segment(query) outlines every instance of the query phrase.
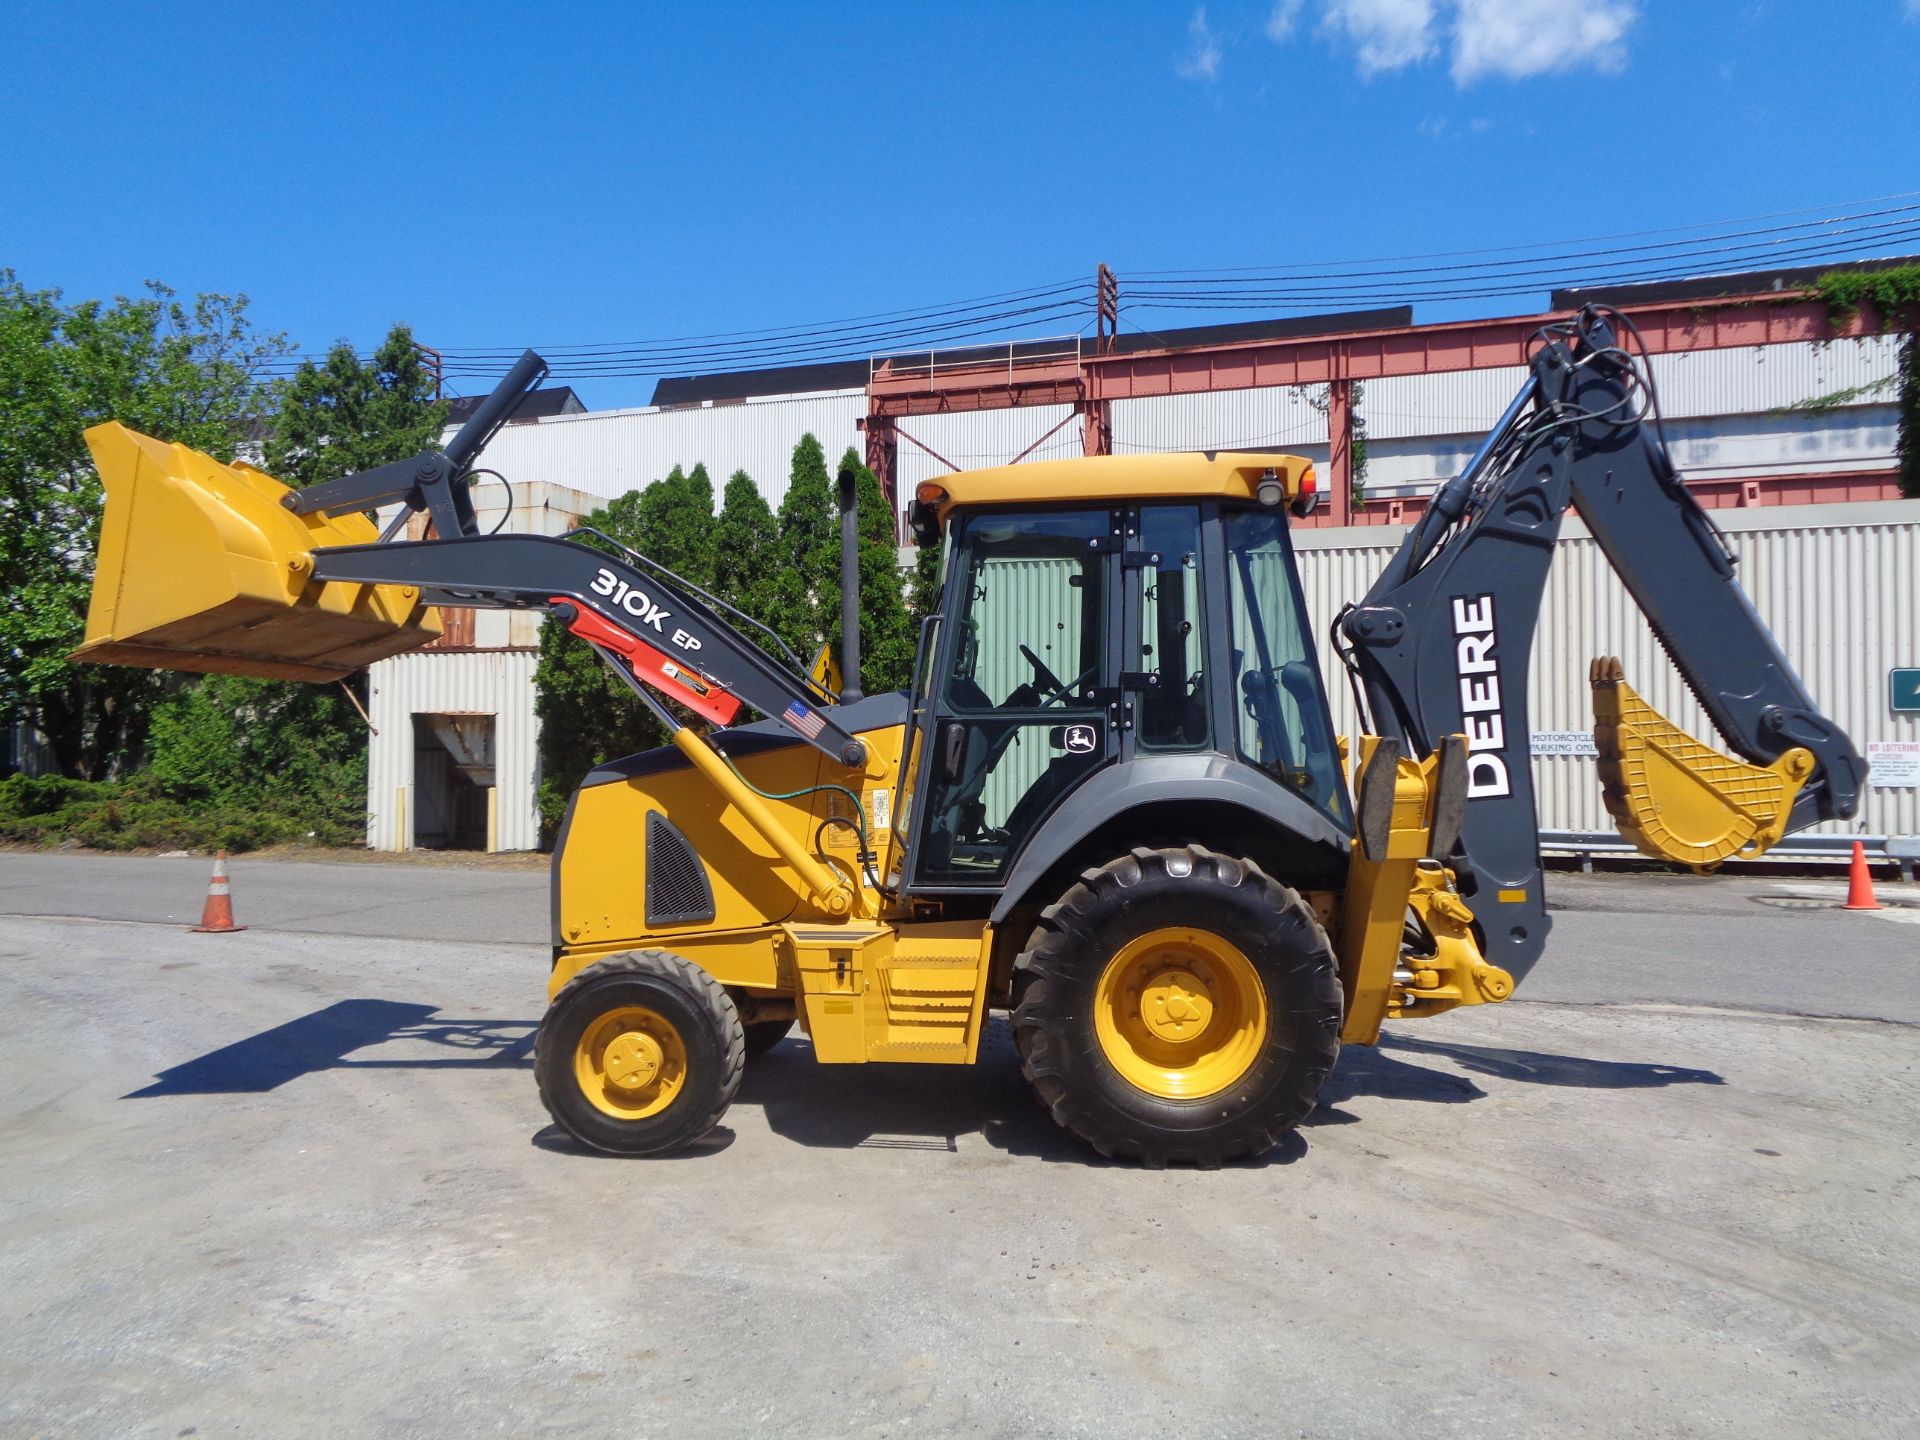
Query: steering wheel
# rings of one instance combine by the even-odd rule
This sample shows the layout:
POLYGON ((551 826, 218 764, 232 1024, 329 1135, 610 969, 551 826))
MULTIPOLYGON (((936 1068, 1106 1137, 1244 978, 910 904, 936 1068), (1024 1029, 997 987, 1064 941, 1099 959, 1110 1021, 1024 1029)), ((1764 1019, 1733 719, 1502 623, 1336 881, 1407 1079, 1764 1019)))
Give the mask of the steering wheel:
POLYGON ((1096 674, 1098 662, 1088 667, 1071 682, 1062 683, 1035 653, 1022 643, 1018 648, 1035 670, 1037 680, 1043 688, 1037 708, 1043 708, 1079 691, 1084 684, 1096 674))
POLYGON ((1058 692, 1065 688, 1062 683, 1039 656, 1027 644, 1021 643, 1018 647, 1020 652, 1034 670, 1036 678, 1045 692, 1058 692))

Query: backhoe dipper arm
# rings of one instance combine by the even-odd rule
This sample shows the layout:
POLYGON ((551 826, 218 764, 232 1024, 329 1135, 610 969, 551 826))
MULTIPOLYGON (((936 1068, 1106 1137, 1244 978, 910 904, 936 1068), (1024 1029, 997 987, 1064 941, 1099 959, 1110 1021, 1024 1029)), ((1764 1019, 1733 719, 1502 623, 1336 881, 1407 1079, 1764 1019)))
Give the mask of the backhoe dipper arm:
POLYGON ((1529 667, 1532 642, 1562 514, 1573 504, 1730 748, 1761 766, 1800 746, 1813 755, 1812 769, 1794 800, 1788 829, 1854 814, 1866 767, 1847 738, 1815 705, 1737 582, 1733 558, 1677 475, 1659 435, 1653 395, 1637 360, 1619 347, 1612 313, 1590 307, 1572 324, 1543 330, 1528 382, 1466 469, 1443 488, 1364 598, 1337 621, 1336 642, 1362 689, 1375 732, 1398 738, 1412 755, 1425 756, 1450 733, 1467 736, 1467 808, 1452 862, 1486 939, 1487 958, 1520 979, 1537 961, 1548 930, 1530 760, 1529 667))

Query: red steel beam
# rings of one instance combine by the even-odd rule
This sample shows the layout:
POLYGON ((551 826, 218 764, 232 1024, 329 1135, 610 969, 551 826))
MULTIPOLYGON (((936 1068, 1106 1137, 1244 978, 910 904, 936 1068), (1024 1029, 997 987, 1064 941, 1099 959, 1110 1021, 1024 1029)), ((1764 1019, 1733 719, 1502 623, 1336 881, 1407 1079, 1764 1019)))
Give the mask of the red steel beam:
MULTIPOLYGON (((1688 478, 1685 485, 1706 509, 1890 500, 1902 498, 1896 470, 1890 468, 1771 475, 1688 478)), ((1295 528, 1335 528, 1342 524, 1361 526, 1406 524, 1418 518, 1431 499, 1431 493, 1370 500, 1352 510, 1350 519, 1339 521, 1327 506, 1291 522, 1295 528)))
MULTIPOLYGON (((1117 399, 1262 387, 1326 384, 1339 377, 1355 381, 1526 364, 1531 338, 1540 326, 1569 318, 1566 311, 1457 322, 1329 337, 1243 342, 1196 348, 1084 357, 1090 399, 1117 399)), ((1660 302, 1620 307, 1637 325, 1650 353, 1659 354, 1829 339, 1871 332, 1860 316, 1841 326, 1831 325, 1826 304, 1794 292, 1717 300, 1660 302)))
MULTIPOLYGON (((1523 365, 1534 333, 1544 324, 1566 320, 1569 312, 1551 312, 1330 336, 1228 343, 1193 348, 1138 351, 1118 355, 1084 354, 1076 361, 1052 359, 1034 365, 986 364, 939 374, 882 364, 875 370, 867 390, 869 415, 891 417, 987 410, 1277 386, 1290 386, 1523 365)), ((1825 303, 1796 291, 1704 301, 1665 301, 1621 306, 1639 328, 1650 352, 1659 354, 1831 339, 1874 332, 1865 316, 1834 327, 1825 303)))

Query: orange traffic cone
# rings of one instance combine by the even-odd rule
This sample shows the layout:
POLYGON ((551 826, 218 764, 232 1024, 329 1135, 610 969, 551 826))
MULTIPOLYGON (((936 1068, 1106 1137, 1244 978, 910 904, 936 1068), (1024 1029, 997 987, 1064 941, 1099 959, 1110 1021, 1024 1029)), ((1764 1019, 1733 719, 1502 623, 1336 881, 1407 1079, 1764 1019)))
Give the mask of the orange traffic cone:
POLYGON ((227 933, 240 931, 248 928, 234 923, 225 851, 221 849, 217 853, 200 924, 190 928, 196 933, 227 933))
POLYGON ((1862 842, 1857 840, 1853 843, 1848 894, 1843 907, 1850 910, 1877 910, 1881 908, 1875 896, 1862 842))

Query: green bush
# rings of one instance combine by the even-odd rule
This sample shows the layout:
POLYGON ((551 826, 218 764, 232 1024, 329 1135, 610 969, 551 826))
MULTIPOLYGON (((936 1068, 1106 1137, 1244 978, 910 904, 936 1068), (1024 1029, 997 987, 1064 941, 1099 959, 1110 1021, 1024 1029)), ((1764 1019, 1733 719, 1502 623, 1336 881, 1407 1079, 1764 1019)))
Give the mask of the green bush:
POLYGON ((28 777, 17 774, 0 781, 0 841, 45 846, 74 843, 102 850, 225 848, 237 852, 280 843, 355 845, 364 841, 364 814, 354 814, 347 823, 324 807, 290 797, 258 796, 246 799, 184 801, 165 794, 151 773, 121 781, 89 782, 54 776, 28 777))

